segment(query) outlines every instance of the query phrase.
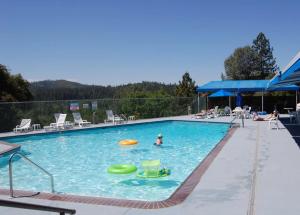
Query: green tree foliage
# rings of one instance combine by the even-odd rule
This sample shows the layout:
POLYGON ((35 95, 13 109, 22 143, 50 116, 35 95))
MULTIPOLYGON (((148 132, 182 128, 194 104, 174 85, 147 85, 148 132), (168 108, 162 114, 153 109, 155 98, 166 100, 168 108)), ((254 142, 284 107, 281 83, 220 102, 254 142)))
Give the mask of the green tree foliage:
POLYGON ((224 80, 228 79, 231 80, 252 80, 269 79, 273 77, 274 73, 278 68, 276 64, 276 60, 273 56, 273 49, 270 45, 269 41, 263 33, 259 33, 257 37, 253 42, 252 46, 247 46, 235 49, 234 53, 225 60, 224 64, 225 70, 225 74, 221 73, 221 79, 224 80))
POLYGON ((24 101, 29 100, 33 97, 29 89, 29 83, 25 80, 24 80, 20 74, 15 75, 11 75, 5 65, 0 64, 0 102, 7 101, 24 101))
POLYGON ((183 76, 182 77, 182 81, 179 81, 179 85, 177 85, 176 90, 176 96, 183 97, 191 97, 195 96, 196 92, 195 81, 193 81, 188 72, 185 72, 183 76))
POLYGON ((262 32, 260 32, 257 37, 253 42, 252 48, 257 54, 257 59, 258 63, 257 64, 258 70, 260 73, 259 75, 261 79, 265 79, 272 78, 274 75, 276 70, 280 69, 279 68, 276 64, 276 60, 273 56, 273 47, 270 46, 270 42, 262 32))
POLYGON ((249 46, 246 46, 241 48, 237 48, 232 55, 225 60, 224 65, 225 69, 226 79, 233 80, 241 80, 256 79, 260 79, 259 73, 257 70, 257 56, 255 51, 249 46))
MULTIPOLYGON (((20 120, 18 116, 23 114, 22 110, 18 108, 13 104, 1 104, 1 102, 9 102, 22 101, 31 100, 32 96, 29 90, 29 83, 23 79, 21 75, 11 75, 5 65, 0 64, 0 124, 2 125, 0 129, 1 131, 5 131, 10 130, 15 127, 18 120, 20 120)), ((27 117, 25 115, 21 117, 27 117)))
POLYGON ((82 99, 91 99, 114 98, 125 98, 130 96, 134 93, 139 92, 150 92, 154 93, 160 91, 164 91, 167 95, 174 96, 176 84, 166 84, 154 82, 146 82, 129 84, 112 87, 113 86, 105 86, 85 85, 73 82, 62 80, 51 81, 47 81, 43 81, 31 83, 30 89, 34 97, 34 100, 59 100, 82 99))

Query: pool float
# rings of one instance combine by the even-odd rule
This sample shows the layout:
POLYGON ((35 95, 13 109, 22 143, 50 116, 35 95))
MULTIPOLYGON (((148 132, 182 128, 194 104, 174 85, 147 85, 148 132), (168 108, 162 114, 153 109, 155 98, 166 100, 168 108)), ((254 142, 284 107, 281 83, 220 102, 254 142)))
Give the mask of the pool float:
POLYGON ((108 173, 115 174, 127 174, 135 172, 137 169, 138 168, 134 165, 130 164, 115 164, 113 165, 112 165, 107 169, 108 173))
POLYGON ((121 145, 134 145, 138 143, 138 141, 133 139, 125 139, 127 140, 122 140, 118 143, 121 145))
POLYGON ((144 178, 157 178, 169 176, 171 173, 170 169, 163 168, 158 171, 142 171, 137 173, 137 177, 144 178))

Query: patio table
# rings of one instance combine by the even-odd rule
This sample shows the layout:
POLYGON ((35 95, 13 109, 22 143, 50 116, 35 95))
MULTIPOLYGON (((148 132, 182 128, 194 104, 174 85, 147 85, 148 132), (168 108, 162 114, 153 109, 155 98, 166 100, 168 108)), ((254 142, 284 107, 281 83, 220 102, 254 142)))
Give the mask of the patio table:
POLYGON ((33 130, 40 130, 41 129, 41 125, 39 124, 33 124, 32 126, 33 130))

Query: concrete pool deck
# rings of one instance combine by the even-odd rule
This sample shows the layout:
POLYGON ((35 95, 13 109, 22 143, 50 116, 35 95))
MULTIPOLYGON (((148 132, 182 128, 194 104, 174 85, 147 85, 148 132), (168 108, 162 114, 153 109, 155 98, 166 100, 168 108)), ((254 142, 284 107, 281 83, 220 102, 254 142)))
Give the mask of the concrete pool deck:
MULTIPOLYGON (((190 195, 181 203, 175 206, 159 209, 141 209, 87 204, 26 198, 18 198, 14 201, 37 203, 48 205, 77 209, 77 214, 121 214, 125 215, 136 214, 219 214, 268 214, 272 215, 281 214, 297 214, 300 210, 300 205, 297 198, 300 192, 300 188, 299 184, 300 178, 300 153, 299 148, 287 129, 279 122, 280 130, 268 129, 268 122, 255 122, 251 120, 245 120, 245 127, 237 129, 206 171, 198 184, 190 195)), ((43 212, 0 207, 0 214, 51 214, 48 212, 43 212)), ((221 117, 214 119, 207 119, 203 121, 220 122, 228 122, 232 119, 228 117, 221 117)), ((195 120, 188 116, 179 117, 165 118, 160 120, 170 119, 189 120, 195 120)), ((10 197, 1 194, 0 199, 10 199, 10 197)), ((138 122, 152 121, 150 120, 143 120, 138 122)))

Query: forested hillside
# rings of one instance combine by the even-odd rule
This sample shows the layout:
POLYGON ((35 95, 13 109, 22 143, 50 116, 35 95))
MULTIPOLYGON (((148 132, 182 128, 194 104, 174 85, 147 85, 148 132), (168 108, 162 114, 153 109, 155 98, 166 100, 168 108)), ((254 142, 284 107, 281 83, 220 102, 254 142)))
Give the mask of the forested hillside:
POLYGON ((108 86, 86 85, 74 82, 63 80, 58 80, 54 81, 48 80, 46 81, 32 82, 30 85, 30 90, 33 96, 34 100, 62 100, 85 99, 90 99, 113 98, 133 98, 150 97, 171 96, 175 96, 176 84, 166 84, 155 82, 147 82, 137 83, 115 86, 108 86))

